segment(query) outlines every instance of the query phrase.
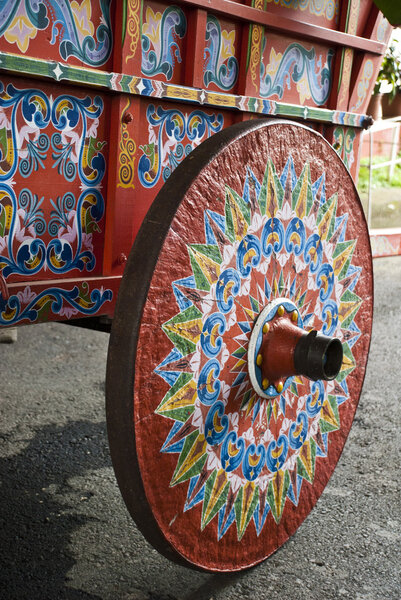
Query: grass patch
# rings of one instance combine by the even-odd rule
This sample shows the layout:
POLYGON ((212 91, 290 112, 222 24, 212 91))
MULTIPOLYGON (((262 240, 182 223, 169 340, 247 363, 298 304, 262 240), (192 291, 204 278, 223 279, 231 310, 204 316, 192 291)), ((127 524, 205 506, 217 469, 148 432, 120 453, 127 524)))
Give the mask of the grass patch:
MULTIPOLYGON (((384 188, 397 187, 401 188, 401 163, 395 166, 393 178, 389 182, 388 175, 389 167, 384 167, 380 169, 376 169, 372 171, 372 188, 384 188)), ((360 194, 364 194, 368 193, 369 185, 369 169, 368 167, 369 161, 368 157, 361 160, 358 182, 358 190, 360 194)), ((382 157, 373 157, 373 163, 376 164, 385 163, 390 159, 382 157)), ((401 158, 401 151, 397 157, 397 158, 401 158)))

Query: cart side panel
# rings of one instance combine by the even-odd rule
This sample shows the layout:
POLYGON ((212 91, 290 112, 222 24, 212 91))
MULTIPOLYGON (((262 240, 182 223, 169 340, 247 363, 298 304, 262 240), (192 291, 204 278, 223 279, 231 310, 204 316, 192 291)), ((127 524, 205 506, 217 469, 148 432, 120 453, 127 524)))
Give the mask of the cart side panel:
POLYGON ((178 6, 165 3, 145 1, 143 5, 141 20, 141 40, 137 47, 141 52, 141 63, 139 72, 145 77, 172 83, 182 83, 184 62, 185 47, 187 42, 188 22, 187 11, 178 6))
POLYGON ((0 272, 8 283, 49 278, 57 279, 101 274, 104 239, 105 186, 109 128, 107 118, 110 97, 92 91, 64 85, 55 89, 54 85, 35 80, 4 76, 0 83, 0 175, 1 190, 0 207, 0 243, 2 250, 0 272))
MULTIPOLYGON (((351 78, 350 95, 348 110, 362 113, 366 112, 374 85, 382 62, 382 57, 368 53, 364 54, 360 53, 354 64, 351 78)), ((378 13, 373 24, 367 24, 368 29, 373 28, 371 32, 369 30, 365 33, 370 33, 371 37, 387 45, 391 35, 392 28, 385 17, 380 13, 378 13)))
POLYGON ((328 101, 332 80, 334 49, 322 44, 311 43, 305 40, 286 37, 265 31, 264 37, 262 41, 263 47, 260 70, 259 94, 262 98, 303 105, 325 107, 328 101))
POLYGON ((9 0, 3 4, 0 13, 0 50, 16 54, 57 61, 78 66, 111 70, 112 66, 113 31, 114 25, 114 8, 112 0, 92 0, 88 2, 58 2, 54 0, 34 3, 17 0, 9 0))
POLYGON ((202 107, 191 104, 160 101, 156 98, 149 99, 124 95, 120 99, 117 109, 121 112, 112 114, 115 126, 111 133, 114 151, 110 166, 108 196, 110 200, 106 215, 105 272, 109 275, 121 275, 125 266, 125 262, 137 233, 150 206, 163 185, 177 165, 197 146, 207 138, 233 123, 241 114, 225 110, 202 107))

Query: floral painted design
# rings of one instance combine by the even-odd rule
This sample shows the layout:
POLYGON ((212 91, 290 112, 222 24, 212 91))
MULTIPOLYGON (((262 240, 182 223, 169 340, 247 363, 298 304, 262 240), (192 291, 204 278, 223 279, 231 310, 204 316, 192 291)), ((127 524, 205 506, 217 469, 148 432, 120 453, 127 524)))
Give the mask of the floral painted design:
MULTIPOLYGON (((286 88, 291 89, 294 82, 302 105, 309 98, 318 106, 325 104, 330 93, 332 77, 331 70, 332 60, 334 53, 329 49, 326 56, 317 56, 314 48, 307 50, 299 43, 292 43, 286 49, 284 53, 276 53, 274 48, 271 49, 267 66, 262 59, 260 75, 260 95, 264 98, 275 96, 282 100, 286 88)), ((266 37, 264 42, 266 46, 266 37)))
POLYGON ((325 172, 312 182, 309 163, 297 175, 290 155, 283 171, 277 174, 273 161, 269 159, 262 182, 249 169, 241 192, 227 187, 221 213, 208 210, 204 213, 205 240, 187 246, 192 271, 183 279, 171 282, 179 311, 162 325, 162 330, 172 343, 171 351, 154 371, 169 384, 169 389, 154 412, 173 423, 160 452, 176 455, 176 466, 171 475, 170 486, 187 485, 185 511, 201 507, 199 526, 202 530, 215 520, 218 541, 234 526, 239 541, 251 523, 259 536, 269 515, 279 524, 288 505, 297 505, 305 482, 314 483, 317 462, 327 460, 331 433, 341 428, 342 405, 350 401, 347 379, 356 366, 353 349, 361 334, 355 319, 363 301, 354 291, 363 269, 352 262, 356 241, 347 236, 347 214, 338 214, 338 194, 326 198, 325 172), (330 381, 314 381, 296 376, 289 377, 282 391, 268 398, 259 396, 250 382, 247 363, 248 340, 255 319, 266 305, 282 297, 284 310, 297 309, 301 326, 307 330, 313 329, 340 339, 345 355, 337 378, 330 381))
POLYGON ((98 0, 101 16, 96 27, 92 19, 93 1, 86 0, 66 2, 61 0, 39 1, 34 2, 30 0, 2 0, 0 4, 0 34, 9 44, 16 44, 20 52, 25 54, 28 50, 31 40, 35 39, 39 31, 48 29, 51 36, 50 45, 58 45, 60 57, 66 61, 71 57, 75 57, 89 66, 96 67, 104 64, 109 58, 112 48, 112 34, 110 18, 110 10, 111 0, 98 0))
POLYGON ((96 264, 92 236, 100 232, 100 226, 104 213, 104 200, 101 189, 106 166, 105 157, 102 151, 105 143, 97 140, 97 130, 103 109, 103 103, 99 96, 80 98, 65 94, 51 98, 38 89, 19 89, 10 83, 5 89, 1 86, 0 93, 0 272, 5 279, 13 274, 32 276, 43 270, 63 274, 75 269, 82 271, 92 271, 96 264), (50 198, 51 211, 49 216, 44 213, 44 197, 28 187, 34 174, 41 171, 45 174, 50 165, 51 173, 57 172, 63 180, 69 183, 78 180, 82 186, 78 197, 71 191, 50 198), (26 179, 27 185, 16 192, 15 180, 18 176, 19 181, 26 179))
POLYGON ((184 37, 186 32, 186 18, 181 8, 169 6, 163 13, 155 12, 148 6, 146 10, 146 18, 142 28, 142 71, 145 75, 150 77, 159 74, 163 74, 168 82, 172 79, 176 62, 181 63, 180 47, 178 41, 184 37))
POLYGON ((207 20, 206 31, 205 63, 203 80, 206 87, 212 82, 224 91, 232 90, 238 78, 239 70, 238 62, 235 56, 235 30, 229 32, 226 30, 222 30, 218 19, 213 16, 209 15, 207 20))
POLYGON ((152 103, 147 108, 147 118, 149 125, 149 140, 147 144, 139 147, 143 153, 138 162, 138 176, 143 187, 150 188, 156 185, 161 177, 165 181, 180 162, 202 141, 223 128, 224 122, 222 113, 210 115, 200 110, 194 110, 188 114, 176 109, 165 110, 160 106, 156 108, 152 103))

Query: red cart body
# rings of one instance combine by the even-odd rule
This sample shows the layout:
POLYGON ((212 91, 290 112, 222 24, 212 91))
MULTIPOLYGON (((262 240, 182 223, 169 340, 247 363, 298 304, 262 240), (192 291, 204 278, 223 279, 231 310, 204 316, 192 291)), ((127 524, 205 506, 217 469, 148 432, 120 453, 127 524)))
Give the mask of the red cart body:
POLYGON ((392 27, 369 0, 334 0, 314 1, 260 0, 232 1, 180 0, 174 4, 144 0, 63 2, 54 0, 32 4, 21 0, 11 0, 0 5, 0 322, 2 326, 113 315, 114 303, 128 253, 152 201, 174 168, 202 141, 235 122, 263 117, 299 119, 321 132, 341 156, 354 178, 357 174, 361 132, 367 121, 364 115, 392 27))

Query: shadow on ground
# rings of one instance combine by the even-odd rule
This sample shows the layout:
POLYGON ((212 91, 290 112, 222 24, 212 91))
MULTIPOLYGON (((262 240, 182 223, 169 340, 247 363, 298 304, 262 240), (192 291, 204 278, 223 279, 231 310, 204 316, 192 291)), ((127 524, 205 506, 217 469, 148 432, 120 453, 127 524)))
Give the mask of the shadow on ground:
MULTIPOLYGON (((105 437, 105 425, 81 421, 71 423, 65 426, 48 425, 37 431, 23 451, 15 455, 0 458, 0 525, 2 542, 1 546, 0 597, 9 600, 64 598, 69 600, 82 599, 99 599, 99 596, 65 587, 68 572, 75 563, 70 547, 71 534, 86 523, 97 518, 81 514, 68 503, 69 478, 105 467, 105 459, 99 451, 99 439, 105 437), (60 455, 65 457, 60 462, 60 455)), ((89 498, 84 491, 81 498, 83 503, 89 498)))

